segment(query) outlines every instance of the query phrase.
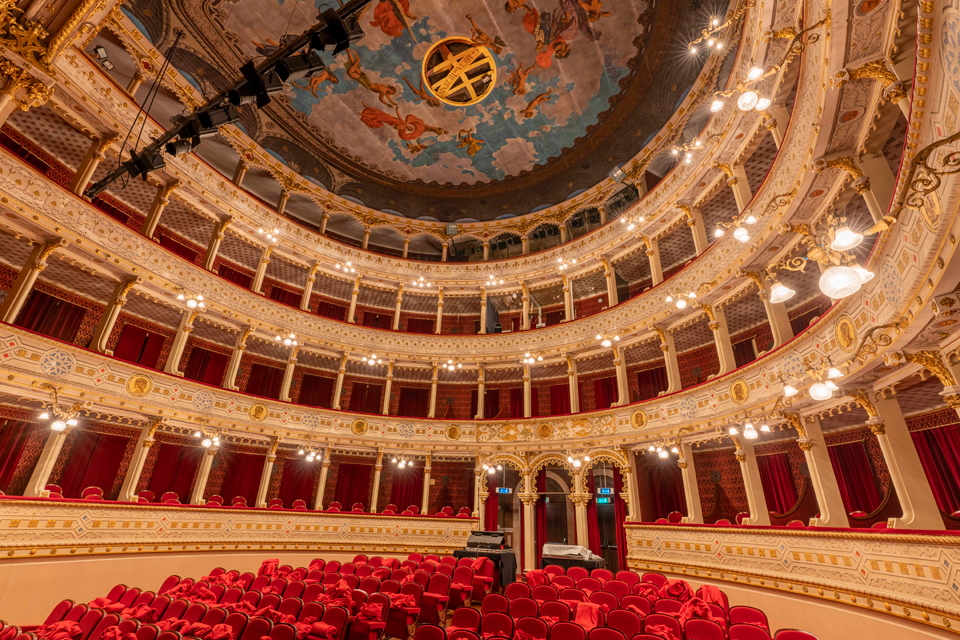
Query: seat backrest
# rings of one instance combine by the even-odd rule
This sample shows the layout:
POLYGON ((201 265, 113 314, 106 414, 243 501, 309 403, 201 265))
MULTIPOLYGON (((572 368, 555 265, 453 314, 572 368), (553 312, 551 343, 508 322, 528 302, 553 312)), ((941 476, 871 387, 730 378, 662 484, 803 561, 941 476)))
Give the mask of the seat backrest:
POLYGON ((368 593, 376 593, 380 591, 381 581, 369 575, 368 577, 362 578, 358 587, 359 589, 368 593))
POLYGON ((154 598, 149 607, 156 612, 156 620, 162 620, 170 601, 169 596, 163 595, 154 598))
POLYGON ((589 594, 588 599, 591 603, 603 606, 606 605, 609 611, 615 609, 619 606, 619 601, 617 597, 611 593, 600 591, 596 591, 589 594))
POLYGON ((640 576, 636 573, 632 571, 618 571, 615 575, 615 580, 623 581, 632 587, 634 585, 640 582, 640 576))
POLYGON ((558 593, 557 589, 549 585, 538 585, 533 588, 532 593, 532 598, 540 602, 553 601, 558 599, 558 593))
POLYGON ((281 600, 280 596, 276 594, 265 594, 260 600, 258 604, 258 608, 266 608, 275 609, 279 604, 281 600))
POLYGON ((417 505, 410 505, 405 509, 410 511, 415 515, 419 514, 421 508, 417 505))
MULTIPOLYGON (((120 599, 126 591, 127 589, 126 585, 122 584, 118 584, 109 591, 106 597, 111 603, 119 602, 120 599)), ((179 581, 179 578, 176 580, 179 581)))
POLYGON ((587 592, 600 591, 602 590, 602 584, 598 579, 591 577, 585 577, 577 579, 577 588, 587 592))
POLYGON ((607 627, 620 631, 627 639, 631 639, 635 635, 642 632, 642 621, 639 615, 632 611, 617 609, 609 611, 607 618, 607 627))
POLYGON ((642 577, 642 582, 644 582, 652 584, 659 588, 666 584, 667 578, 661 574, 657 573, 645 573, 642 577))
POLYGON ((437 573, 430 577, 428 587, 424 590, 430 593, 442 595, 447 595, 449 592, 449 588, 451 581, 450 577, 441 573, 437 573))
POLYGON ((325 573, 339 572, 341 565, 339 561, 334 560, 327 563, 324 569, 325 573))
POLYGON ((242 595, 240 601, 243 602, 247 602, 254 606, 258 606, 261 600, 262 600, 263 594, 258 591, 253 590, 249 590, 242 595))
POLYGON ((728 628, 728 636, 729 640, 771 640, 769 632, 757 626, 749 624, 736 624, 728 628))
POLYGON ((270 633, 270 638, 273 640, 296 640, 298 637, 298 633, 297 629, 294 625, 287 623, 279 623, 274 625, 274 626, 270 633))
POLYGON ((520 597, 529 598, 531 593, 529 585, 521 582, 514 582, 509 584, 505 587, 504 594, 507 599, 512 601, 513 600, 520 597))
POLYGON ((334 638, 338 638, 342 637, 344 629, 349 618, 349 614, 345 608, 341 607, 329 607, 325 609, 323 617, 321 621, 327 624, 334 626, 336 630, 334 634, 334 638))
POLYGON ((731 525, 731 521, 727 519, 723 518, 717 520, 714 524, 719 525, 731 525))
POLYGON ((684 626, 684 632, 687 638, 695 638, 698 640, 725 640, 726 635, 722 627, 714 621, 694 618, 687 620, 684 626))
POLYGON ((474 572, 472 567, 462 566, 455 569, 452 579, 452 584, 468 585, 472 585, 474 576, 474 572))
POLYGON ((288 581, 284 578, 279 577, 272 579, 267 589, 271 593, 282 595, 288 586, 288 581))
POLYGON ((306 586, 301 597, 304 603, 315 602, 324 591, 323 585, 318 583, 313 583, 306 586))
POLYGON ((139 596, 142 591, 138 588, 134 587, 126 590, 123 595, 118 602, 126 607, 132 606, 139 596))
POLYGON ((361 578, 364 578, 372 575, 375 569, 373 565, 369 563, 358 565, 356 575, 361 578))
POLYGON ((157 640, 160 633, 159 629, 156 625, 150 624, 141 625, 136 632, 136 640, 157 640))
POLYGON ((614 577, 613 573, 609 570, 600 568, 597 568, 590 571, 590 576, 599 580, 602 582, 613 579, 614 577))
POLYGON ((164 631, 158 636, 157 640, 182 640, 182 636, 179 632, 173 631, 164 631))
POLYGON ((557 575, 552 578, 551 585, 558 589, 571 588, 576 588, 576 581, 572 577, 565 575, 557 575))
POLYGON ((647 616, 644 620, 644 628, 645 632, 649 632, 651 626, 665 626, 671 630, 674 637, 681 638, 681 627, 679 622, 676 618, 669 615, 658 613, 654 613, 647 616))
POLYGON ((143 490, 145 491, 141 491, 137 494, 138 498, 143 499, 140 501, 145 501, 149 503, 153 502, 155 499, 155 495, 153 491, 147 490, 143 490))
POLYGON ((292 504, 292 508, 295 510, 307 510, 307 506, 305 501, 301 499, 295 499, 292 504))
POLYGON ((475 609, 468 607, 460 607, 454 611, 450 625, 454 627, 478 631, 481 620, 481 613, 475 609))
POLYGON ((231 502, 231 506, 238 507, 243 507, 247 506, 247 500, 245 496, 234 496, 231 502))
POLYGON ((509 612, 512 617, 516 619, 527 617, 537 617, 539 614, 539 606, 536 601, 530 598, 519 597, 509 601, 509 612))
POLYGON ((585 640, 586 636, 584 629, 580 625, 570 622, 559 622, 555 624, 551 630, 551 637, 566 640, 585 640))
POLYGON ((411 582, 401 586, 400 593, 403 594, 412 596, 416 604, 415 606, 419 606, 421 598, 424 592, 423 586, 411 582))
POLYGON ((750 517, 750 514, 747 512, 741 512, 736 515, 735 520, 738 525, 741 525, 745 519, 750 517))
MULTIPOLYGON (((131 606, 134 607, 141 605, 150 605, 156 596, 153 592, 148 591, 146 592, 142 592, 136 599, 131 606)), ((213 585, 213 587, 219 587, 221 592, 217 593, 218 597, 223 594, 224 589, 222 585, 213 585)))
POLYGON ((589 632, 589 640, 627 640, 622 632, 610 628, 596 627, 589 632))
POLYGON ((451 632, 448 628, 447 636, 447 640, 481 640, 478 633, 465 629, 456 629, 451 632))
POLYGON ((740 624, 745 624, 760 625, 769 631, 769 624, 765 613, 759 609, 747 606, 734 606, 729 609, 729 620, 731 625, 740 624))
POLYGON ((413 636, 413 640, 446 640, 446 632, 443 628, 433 624, 423 624, 417 628, 413 636))
POLYGON ((282 600, 277 610, 282 614, 297 617, 302 609, 303 603, 301 599, 297 597, 289 597, 282 600))
POLYGON ((85 488, 81 493, 81 499, 103 499, 103 489, 97 486, 91 486, 85 488))
POLYGON ((630 610, 630 606, 634 606, 641 610, 644 614, 648 614, 652 612, 652 606, 649 600, 643 596, 631 594, 623 597, 620 602, 620 608, 626 610, 630 610))
POLYGON ((169 603, 164 613, 164 617, 173 617, 178 619, 182 618, 184 613, 190 605, 190 602, 184 599, 176 599, 169 603))
POLYGON ((171 503, 178 504, 180 503, 179 496, 176 492, 169 491, 162 494, 161 499, 161 503, 171 503))
POLYGON ((805 527, 805 523, 803 521, 799 520, 793 520, 789 522, 788 522, 786 526, 789 527, 800 528, 805 527))
POLYGON ((68 621, 79 622, 89 609, 89 606, 85 604, 75 604, 63 618, 62 621, 68 621))
POLYGON ((388 504, 384 509, 382 513, 396 513, 397 511, 397 506, 393 504, 388 504))
POLYGON ((400 593, 400 582, 397 580, 389 579, 381 582, 380 588, 379 592, 387 594, 396 593, 400 593))
POLYGON ((210 505, 215 505, 222 506, 224 502, 223 496, 218 495, 213 495, 206 499, 205 504, 210 505))
POLYGON ((553 576, 560 575, 565 575, 566 573, 562 566, 556 565, 548 565, 544 568, 544 572, 553 576))
POLYGON ((232 629, 235 638, 239 638, 242 634, 249 620, 247 614, 240 612, 233 612, 228 615, 224 622, 228 626, 232 629))
POLYGON ((308 618, 315 618, 315 620, 320 620, 324 613, 324 605, 318 602, 307 602, 302 608, 298 617, 298 622, 302 622, 308 618))
POLYGON ((682 513, 678 511, 673 511, 668 514, 668 522, 673 524, 680 523, 683 517, 682 513))
POLYGON ((400 566, 411 571, 416 571, 420 562, 412 559, 408 559, 403 561, 400 566))
POLYGON ((262 617, 256 617, 249 620, 244 629, 242 635, 236 640, 261 640, 262 637, 269 634, 272 628, 272 624, 270 620, 262 617))
POLYGON ((301 598, 306 586, 304 582, 299 580, 295 580, 288 583, 288 584, 282 595, 284 599, 291 598, 301 598))
POLYGON ((560 600, 583 601, 587 601, 586 595, 584 592, 578 589, 572 589, 568 588, 560 590, 559 597, 560 600))
POLYGON ((211 627, 224 622, 228 614, 227 610, 220 607, 210 607, 200 622, 211 626, 211 627))
POLYGON ((342 576, 342 580, 352 589, 357 589, 360 581, 360 578, 354 574, 348 574, 342 576))
POLYGON ((51 624, 62 621, 75 605, 74 601, 66 599, 58 603, 50 612, 44 622, 44 624, 51 624))
POLYGON ((270 500, 268 504, 268 508, 278 508, 283 509, 283 502, 280 498, 275 498, 270 500))
POLYGON ((573 566, 567 570, 566 575, 572 578, 576 581, 584 577, 589 577, 589 574, 585 568, 577 566, 573 566))
POLYGON ((452 556, 443 556, 440 561, 441 565, 456 566, 457 562, 456 558, 452 556))
POLYGON ((352 575, 356 574, 357 567, 355 563, 351 562, 346 563, 342 564, 340 569, 340 573, 344 575, 352 575))
POLYGON ((515 624, 517 631, 522 631, 538 640, 546 640, 548 633, 548 628, 546 623, 541 619, 534 617, 524 617, 517 620, 515 624))
POLYGON ((423 561, 418 564, 416 570, 424 572, 430 575, 436 572, 437 565, 429 562, 423 561))
POLYGON ((565 622, 569 621, 571 615, 569 606, 562 602, 555 600, 543 602, 539 608, 541 618, 551 617, 556 618, 561 622, 565 622))
POLYGON ((441 573, 450 577, 452 577, 455 567, 449 564, 442 564, 436 567, 436 572, 441 573))
POLYGON ((355 512, 360 511, 358 512, 363 512, 365 508, 364 504, 362 503, 357 502, 352 505, 351 510, 355 512))
POLYGON ((116 613, 104 615, 101 610, 94 609, 87 612, 78 624, 83 630, 83 634, 75 640, 99 640, 100 636, 106 628, 119 624, 121 617, 116 613))
POLYGON ((603 591, 604 591, 613 595, 620 600, 623 596, 631 594, 631 588, 629 584, 621 580, 616 579, 612 579, 603 583, 603 591))
POLYGON ((505 613, 499 612, 491 612, 486 614, 482 615, 480 630, 482 636, 492 635, 501 636, 512 639, 514 631, 514 622, 512 618, 505 613))
POLYGON ((486 594, 481 603, 481 615, 493 612, 508 613, 511 608, 510 602, 503 594, 486 594))
POLYGON ((331 585, 335 584, 340 581, 342 577, 340 573, 325 573, 322 584, 327 585, 331 585))
POLYGON ((666 598, 662 598, 654 602, 654 612, 675 616, 679 615, 684 603, 677 600, 666 598))
POLYGON ((183 619, 191 623, 199 622, 207 612, 207 605, 203 603, 193 602, 187 609, 181 617, 183 619))

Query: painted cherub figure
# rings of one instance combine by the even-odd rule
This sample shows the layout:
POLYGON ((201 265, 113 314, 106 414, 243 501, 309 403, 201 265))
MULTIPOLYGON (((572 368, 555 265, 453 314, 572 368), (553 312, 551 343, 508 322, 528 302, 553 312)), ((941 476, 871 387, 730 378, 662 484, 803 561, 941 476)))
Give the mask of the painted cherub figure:
POLYGON ((499 55, 506 46, 505 42, 499 35, 492 38, 481 29, 470 15, 466 15, 467 20, 471 23, 472 29, 472 41, 476 44, 486 46, 492 50, 495 54, 499 55))
POLYGON ((399 92, 397 87, 372 82, 367 74, 362 69, 359 57, 352 49, 348 49, 347 54, 349 62, 346 68, 346 74, 362 86, 373 93, 377 94, 379 101, 386 106, 396 107, 397 105, 391 97, 399 92))
POLYGON ((401 76, 416 96, 428 105, 432 107, 440 107, 441 103, 439 99, 434 96, 427 91, 424 86, 424 81, 422 76, 420 80, 419 89, 415 88, 413 84, 404 76, 401 76))
POLYGON ((530 72, 536 65, 532 65, 524 70, 522 62, 515 71, 511 71, 508 76, 508 80, 513 88, 513 94, 518 96, 527 94, 527 90, 525 84, 527 77, 530 72))
POLYGON ((292 84, 297 87, 309 92, 315 97, 317 97, 317 91, 322 83, 327 81, 333 84, 338 84, 339 80, 329 69, 325 69, 321 73, 308 79, 306 85, 298 84, 298 81, 294 81, 292 84))
POLYGON ((552 89, 550 89, 545 93, 541 93, 528 103, 526 107, 520 112, 525 118, 529 119, 534 117, 540 104, 544 103, 550 100, 552 96, 552 89))
POLYGON ((467 148, 467 154, 472 157, 480 150, 485 141, 474 137, 473 132, 474 134, 473 128, 468 130, 460 130, 457 136, 459 143, 456 148, 467 148))

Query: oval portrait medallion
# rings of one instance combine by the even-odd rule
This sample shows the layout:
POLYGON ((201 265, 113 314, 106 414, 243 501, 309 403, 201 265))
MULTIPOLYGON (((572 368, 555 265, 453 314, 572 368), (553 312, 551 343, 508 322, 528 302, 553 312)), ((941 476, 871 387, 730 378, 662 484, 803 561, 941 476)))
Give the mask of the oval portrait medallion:
POLYGON ((249 408, 248 413, 250 419, 256 422, 262 422, 268 417, 269 413, 268 407, 263 403, 255 403, 249 408))
POLYGON ((731 401, 738 405, 741 405, 748 401, 750 393, 749 386, 744 378, 738 378, 731 382, 730 389, 730 395, 731 401))
POLYGON ((857 337, 857 328, 852 318, 848 314, 843 314, 835 321, 835 332, 838 345, 844 352, 852 352, 856 349, 857 337))
POLYGON ((445 435, 446 439, 453 441, 459 440, 462 434, 461 428, 455 424, 451 424, 446 427, 445 431, 445 435))
POLYGON ((645 410, 641 409, 637 409, 630 415, 630 422, 632 427, 637 430, 641 430, 647 425, 649 418, 645 410))
POLYGON ((136 397, 143 397, 150 393, 153 387, 153 380, 144 374, 136 374, 127 379, 126 385, 126 389, 129 394, 136 397))
POLYGON ((543 440, 547 440, 553 437, 554 433, 554 428, 550 423, 544 422, 539 424, 536 428, 536 435, 539 439, 543 440))
POLYGON ((361 418, 357 418, 359 419, 354 420, 350 428, 352 433, 357 436, 361 436, 366 434, 369 429, 369 426, 366 420, 361 418))

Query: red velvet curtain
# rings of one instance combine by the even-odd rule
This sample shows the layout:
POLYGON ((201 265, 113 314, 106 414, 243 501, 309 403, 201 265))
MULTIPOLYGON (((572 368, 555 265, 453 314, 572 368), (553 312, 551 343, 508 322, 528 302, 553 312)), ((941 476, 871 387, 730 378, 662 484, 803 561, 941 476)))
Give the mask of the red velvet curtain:
POLYGON ((8 419, 4 419, 0 431, 0 490, 7 492, 8 486, 15 472, 23 452, 26 443, 34 428, 40 428, 35 423, 8 419))
POLYGON ((29 330, 66 342, 73 342, 79 330, 87 309, 39 291, 35 289, 29 296, 17 318, 16 325, 29 330))
POLYGON ((667 517, 671 512, 678 511, 685 514, 686 506, 681 470, 674 460, 655 458, 648 462, 648 474, 651 497, 653 508, 653 520, 667 517))
POLYGON ((595 484, 594 469, 590 469, 587 473, 587 492, 592 496, 587 505, 587 541, 582 541, 578 540, 576 544, 588 547, 592 552, 598 555, 602 555, 602 549, 597 512, 596 493, 595 484))
POLYGON ((194 477, 202 460, 205 451, 203 448, 169 443, 159 443, 160 448, 156 463, 149 484, 148 489, 155 494, 155 499, 159 501, 163 494, 171 491, 177 493, 181 502, 186 503, 192 488, 194 477))
POLYGON ((184 378, 216 386, 221 386, 229 359, 228 355, 211 351, 194 345, 184 373, 184 378))
POLYGON ((299 404, 316 407, 331 408, 333 391, 336 379, 308 374, 303 376, 301 384, 301 389, 298 401, 299 404))
POLYGON ((284 373, 284 369, 273 367, 258 363, 252 363, 250 373, 244 392, 267 398, 279 399, 284 373))
POLYGON ((564 310, 558 310, 556 311, 551 311, 546 313, 544 317, 544 321, 546 326, 552 326, 561 323, 564 317, 564 310))
POLYGON ((615 497, 614 502, 615 511, 614 515, 615 519, 615 527, 618 562, 618 570, 627 570, 627 545, 625 531, 625 523, 627 512, 627 506, 622 496, 625 489, 624 483, 619 469, 615 465, 613 469, 615 497))
POLYGON ((240 286, 249 289, 251 286, 253 281, 253 277, 244 273, 225 264, 221 263, 218 270, 218 274, 223 278, 240 286))
MULTIPOLYGON (((379 384, 360 383, 354 382, 351 391, 350 411, 373 414, 380 414, 382 411, 382 401, 383 385, 379 384)), ((422 416, 426 417, 426 408, 422 416)))
POLYGON ((478 408, 478 389, 471 389, 470 413, 468 417, 469 419, 473 419, 477 416, 478 408))
POLYGON ((546 470, 541 470, 537 477, 537 491, 541 496, 535 505, 536 535, 535 551, 536 563, 536 569, 541 566, 542 551, 543 545, 547 543, 547 529, 546 502, 544 494, 546 490, 546 470))
POLYGON ((344 321, 346 318, 347 307, 324 301, 321 301, 318 306, 317 315, 337 320, 344 321))
POLYGON ((162 335, 150 332, 130 324, 125 324, 123 328, 113 355, 120 359, 147 367, 156 369, 165 339, 162 335))
POLYGON ((550 415, 560 415, 569 414, 571 411, 570 403, 569 386, 565 384, 561 385, 553 385, 549 387, 550 397, 550 415))
POLYGON ((286 508, 292 508, 295 500, 299 499, 304 500, 309 508, 313 508, 312 503, 315 497, 313 489, 321 465, 319 461, 313 462, 308 462, 301 456, 285 458, 278 497, 286 508))
POLYGON ((617 401, 617 390, 616 377, 614 376, 594 380, 595 409, 598 410, 609 408, 613 403, 617 401))
POLYGON ((494 419, 499 414, 500 408, 500 389, 485 389, 484 419, 494 419))
POLYGON ((736 367, 739 368, 748 364, 756 359, 756 353, 752 339, 748 339, 733 344, 732 349, 734 354, 736 367))
POLYGON ((531 416, 536 417, 540 416, 539 403, 539 390, 537 386, 531 386, 531 416))
POLYGON ((227 469, 221 489, 220 495, 224 498, 225 503, 229 504, 237 496, 245 496, 248 506, 255 506, 258 491, 261 477, 266 458, 266 454, 247 454, 230 452, 227 469))
POLYGON ((666 391, 668 384, 667 373, 665 367, 659 367, 638 372, 637 375, 639 394, 637 401, 643 401, 658 397, 661 391, 666 391))
POLYGON ((274 285, 270 289, 270 298, 284 304, 299 309, 302 297, 302 293, 299 293, 282 288, 274 285))
POLYGON ((950 515, 960 510, 960 425, 952 425, 910 433, 939 508, 950 515))
POLYGON ((334 500, 341 503, 343 511, 350 511, 354 503, 361 503, 366 507, 369 496, 369 486, 371 466, 360 464, 348 464, 340 463, 338 471, 334 500))
POLYGON ((392 329, 392 323, 393 317, 390 315, 374 313, 367 311, 363 312, 363 325, 365 326, 386 329, 392 329))
POLYGON ((197 251, 172 237, 162 230, 158 232, 159 238, 159 244, 163 247, 184 258, 194 263, 199 255, 197 251))
POLYGON ((496 490, 498 486, 498 480, 495 473, 487 476, 487 495, 485 509, 485 521, 484 526, 486 531, 497 531, 499 520, 499 496, 496 490))
POLYGON ((96 486, 102 489, 105 498, 111 498, 110 492, 116 478, 118 468, 130 438, 78 430, 73 432, 76 440, 59 484, 62 488, 64 498, 80 498, 83 490, 91 486, 96 486))
POLYGON ((416 417, 425 418, 429 411, 429 398, 430 390, 419 388, 400 388, 398 416, 409 417, 416 417))
POLYGON ((758 466, 768 511, 780 514, 786 513, 796 505, 798 500, 787 453, 757 456, 758 466))
POLYGON ((829 456, 838 481, 840 491, 847 513, 858 511, 870 513, 879 507, 881 498, 874 474, 862 442, 852 442, 828 447, 829 456))
POLYGON ((407 322, 407 332, 411 333, 434 334, 434 319, 416 318, 410 317, 407 322))
MULTIPOLYGON (((390 498, 390 504, 396 505, 401 512, 412 504, 422 508, 423 492, 423 470, 418 467, 401 469, 395 468, 390 498)), ((442 507, 447 505, 438 505, 442 507)))
POLYGON ((510 414, 509 418, 520 418, 524 417, 523 388, 509 388, 510 396, 510 414))

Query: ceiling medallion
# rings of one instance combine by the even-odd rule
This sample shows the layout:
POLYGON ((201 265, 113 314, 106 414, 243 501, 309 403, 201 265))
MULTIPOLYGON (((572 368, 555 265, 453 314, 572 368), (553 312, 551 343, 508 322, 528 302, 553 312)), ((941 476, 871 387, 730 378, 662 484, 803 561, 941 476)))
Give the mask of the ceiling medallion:
POLYGON ((448 37, 432 45, 423 61, 422 75, 426 85, 431 93, 443 102, 455 106, 466 106, 478 103, 490 94, 496 83, 496 66, 493 56, 486 47, 479 45, 464 37, 448 37))

